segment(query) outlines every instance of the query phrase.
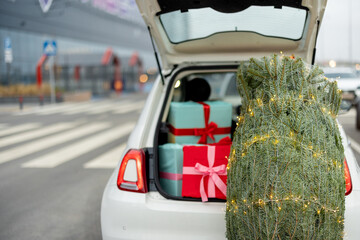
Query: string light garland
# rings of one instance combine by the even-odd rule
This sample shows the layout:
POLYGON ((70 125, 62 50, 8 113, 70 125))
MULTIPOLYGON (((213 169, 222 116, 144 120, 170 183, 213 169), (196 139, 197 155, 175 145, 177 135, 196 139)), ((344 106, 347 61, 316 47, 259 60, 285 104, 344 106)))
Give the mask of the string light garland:
MULTIPOLYGON (((317 207, 317 212, 319 215, 321 211, 327 212, 336 213, 340 211, 339 208, 334 209, 328 208, 324 205, 323 205, 317 200, 308 200, 304 199, 301 197, 296 197, 292 196, 290 197, 285 197, 280 199, 276 198, 272 199, 259 199, 255 201, 251 201, 250 203, 245 199, 242 200, 242 203, 246 206, 244 207, 249 208, 253 206, 258 206, 263 207, 270 203, 276 203, 282 205, 284 201, 285 202, 293 202, 298 203, 302 205, 304 209, 308 208, 311 204, 319 205, 317 207)), ((227 211, 231 211, 234 209, 238 210, 238 203, 233 198, 231 201, 231 207, 227 201, 227 211)))

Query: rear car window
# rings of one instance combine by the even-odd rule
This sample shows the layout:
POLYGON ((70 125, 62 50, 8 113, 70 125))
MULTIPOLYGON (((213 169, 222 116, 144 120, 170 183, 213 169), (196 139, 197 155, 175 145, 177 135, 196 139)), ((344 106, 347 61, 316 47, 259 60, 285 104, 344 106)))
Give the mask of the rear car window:
POLYGON ((219 100, 229 102, 229 98, 235 98, 237 103, 240 104, 241 102, 239 94, 237 90, 236 83, 236 73, 232 72, 228 72, 224 73, 210 73, 192 74, 182 79, 177 80, 174 87, 174 92, 172 101, 178 102, 184 101, 185 96, 186 92, 185 93, 184 85, 189 81, 196 78, 201 78, 207 81, 211 89, 211 94, 209 98, 210 101, 219 100))
POLYGON ((222 13, 210 8, 192 9, 186 12, 176 11, 165 13, 160 15, 160 20, 169 39, 173 44, 196 39, 205 38, 214 34, 222 32, 254 32, 266 36, 283 38, 297 40, 301 38, 304 30, 307 14, 307 10, 288 7, 276 8, 268 6, 252 6, 242 11, 235 13, 222 13))

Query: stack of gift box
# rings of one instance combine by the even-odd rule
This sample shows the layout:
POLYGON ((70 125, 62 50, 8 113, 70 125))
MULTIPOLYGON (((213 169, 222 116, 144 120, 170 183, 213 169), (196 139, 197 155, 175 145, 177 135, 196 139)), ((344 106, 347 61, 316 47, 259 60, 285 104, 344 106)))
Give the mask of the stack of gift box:
POLYGON ((161 186, 168 194, 179 197, 185 197, 200 198, 204 202, 211 198, 226 199, 226 194, 227 164, 231 146, 231 142, 230 135, 232 118, 232 108, 231 104, 220 101, 206 101, 204 102, 172 102, 170 106, 168 121, 168 126, 169 130, 168 139, 169 143, 159 146, 159 174, 161 186))

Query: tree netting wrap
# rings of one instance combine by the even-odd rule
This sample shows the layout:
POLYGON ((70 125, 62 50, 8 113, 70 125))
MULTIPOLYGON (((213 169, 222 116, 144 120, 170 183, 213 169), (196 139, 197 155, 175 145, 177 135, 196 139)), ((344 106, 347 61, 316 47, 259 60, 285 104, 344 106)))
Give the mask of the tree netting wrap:
POLYGON ((337 87, 337 83, 329 81, 318 66, 310 66, 304 63, 301 58, 274 55, 260 59, 250 59, 249 63, 243 64, 238 68, 237 85, 243 103, 233 141, 228 167, 226 219, 227 230, 226 235, 228 239, 339 239, 343 238, 345 201, 344 152, 336 119, 341 104, 341 92, 337 87))

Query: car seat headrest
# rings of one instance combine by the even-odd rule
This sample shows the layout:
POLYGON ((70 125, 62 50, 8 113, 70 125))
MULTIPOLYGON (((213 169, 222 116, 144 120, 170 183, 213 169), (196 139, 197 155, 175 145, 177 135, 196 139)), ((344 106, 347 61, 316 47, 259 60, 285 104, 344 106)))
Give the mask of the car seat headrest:
POLYGON ((190 81, 186 83, 186 90, 185 101, 193 101, 197 102, 201 101, 205 101, 209 99, 211 93, 211 89, 209 84, 205 79, 201 78, 195 78, 190 81))

